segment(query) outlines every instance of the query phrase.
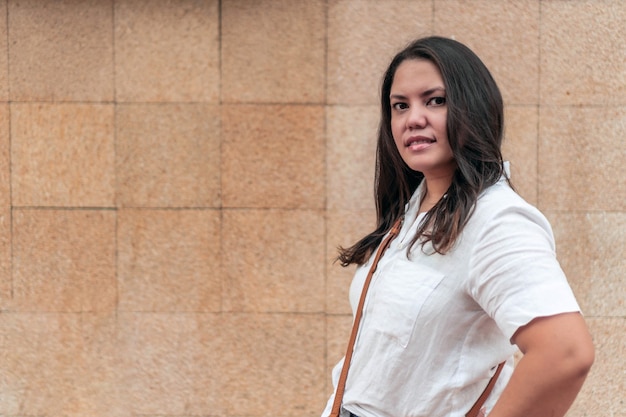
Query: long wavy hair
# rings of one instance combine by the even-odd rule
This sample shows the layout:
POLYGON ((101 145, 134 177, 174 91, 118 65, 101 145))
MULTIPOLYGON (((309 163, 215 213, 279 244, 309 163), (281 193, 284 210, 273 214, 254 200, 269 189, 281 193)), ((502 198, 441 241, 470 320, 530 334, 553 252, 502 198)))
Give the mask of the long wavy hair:
POLYGON ((392 136, 390 92, 397 68, 404 60, 415 59, 428 60, 438 68, 442 77, 446 93, 447 115, 446 123, 448 139, 457 167, 446 196, 427 212, 410 245, 409 250, 419 239, 422 245, 430 241, 435 252, 445 254, 451 249, 471 216, 479 195, 488 187, 498 181, 504 173, 501 146, 503 134, 503 103, 500 91, 490 72, 474 52, 458 41, 436 36, 415 40, 393 58, 383 77, 381 89, 381 115, 378 132, 375 174, 375 196, 377 216, 377 228, 349 248, 339 248, 338 260, 343 266, 364 264, 396 220, 402 216, 406 205, 424 177, 423 173, 411 170, 402 159, 392 136))

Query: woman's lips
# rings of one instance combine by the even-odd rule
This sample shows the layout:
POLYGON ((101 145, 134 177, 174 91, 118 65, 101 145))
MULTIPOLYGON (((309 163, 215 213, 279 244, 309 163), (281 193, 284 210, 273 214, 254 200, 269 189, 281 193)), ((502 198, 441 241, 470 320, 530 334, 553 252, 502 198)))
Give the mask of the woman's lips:
POLYGON ((435 139, 423 136, 412 136, 405 142, 405 146, 411 150, 415 151, 419 151, 427 148, 431 145, 437 141, 435 139))

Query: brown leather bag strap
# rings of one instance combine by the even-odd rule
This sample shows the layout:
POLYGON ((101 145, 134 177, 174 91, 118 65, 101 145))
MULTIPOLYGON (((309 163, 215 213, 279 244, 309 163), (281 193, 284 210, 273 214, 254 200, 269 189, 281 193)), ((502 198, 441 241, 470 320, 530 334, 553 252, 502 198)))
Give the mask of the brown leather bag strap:
POLYGON ((373 261, 363 286, 358 306, 356 311, 351 333, 342 369, 335 394, 333 405, 331 412, 330 417, 339 417, 347 376, 360 323, 367 292, 378 263, 383 254, 388 247, 392 240, 396 237, 400 230, 402 223, 402 217, 395 222, 386 238, 382 242, 373 261))
POLYGON ((483 405, 490 394, 494 387, 498 377, 503 369, 505 362, 501 362, 498 366, 494 374, 483 392, 476 402, 466 415, 466 417, 477 417, 483 405))

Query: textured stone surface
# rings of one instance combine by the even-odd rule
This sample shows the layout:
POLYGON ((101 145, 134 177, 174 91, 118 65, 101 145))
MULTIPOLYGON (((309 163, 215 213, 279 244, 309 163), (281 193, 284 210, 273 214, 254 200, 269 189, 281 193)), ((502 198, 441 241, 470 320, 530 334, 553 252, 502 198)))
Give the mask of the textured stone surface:
POLYGON ((538 169, 539 187, 538 201, 541 209, 582 211, 593 210, 626 210, 626 163, 626 140, 626 107, 542 107, 540 113, 538 169))
POLYGON ((429 0, 330 0, 328 6, 327 101, 332 104, 375 104, 379 102, 380 86, 383 74, 390 60, 395 53, 415 38, 432 33, 432 17, 433 3, 429 0))
POLYGON ((160 0, 156 1, 141 0, 115 2, 115 65, 116 99, 123 102, 136 101, 162 102, 183 101, 217 102, 219 98, 219 78, 218 13, 218 0, 201 1, 185 0, 173 2, 160 0))
POLYGON ((317 211, 291 210, 228 210, 223 213, 222 237, 223 245, 223 274, 224 280, 223 307, 225 311, 248 312, 323 312, 324 300, 324 218, 322 213, 317 211))
POLYGON ((585 313, 593 317, 626 316, 626 281, 624 273, 626 269, 626 214, 622 212, 547 212, 554 230, 557 243, 557 253, 563 267, 585 313))
POLYGON ((434 2, 435 32, 444 36, 452 37, 468 45, 488 67, 502 91, 506 104, 534 104, 538 102, 539 62, 539 24, 540 4, 539 0, 505 0, 501 1, 481 0, 448 0, 434 2))
POLYGON ((10 152, 9 121, 9 107, 5 104, 0 104, 0 312, 8 301, 11 296, 12 283, 11 278, 11 217, 10 152))
POLYGON ((327 188, 327 208, 332 210, 337 209, 375 209, 374 194, 374 182, 378 119, 379 121, 379 108, 374 106, 332 106, 327 111, 327 158, 326 166, 327 188))
POLYGON ((0 207, 6 208, 10 208, 11 204, 11 158, 10 151, 11 147, 10 138, 10 110, 8 105, 0 102, 0 207))
POLYGON ((118 217, 118 277, 119 309, 123 311, 168 312, 209 312, 220 311, 221 301, 220 240, 220 214, 214 210, 167 210, 125 209, 120 212, 118 217))
POLYGON ((117 205, 124 207, 217 207, 220 203, 220 155, 219 110, 216 106, 201 104, 129 104, 117 106, 116 130, 117 205))
POLYGON ((11 155, 12 201, 14 206, 45 206, 112 207, 114 203, 115 185, 114 112, 112 105, 100 104, 55 104, 33 103, 11 103, 11 155))
POLYGON ((222 339, 226 348, 219 358, 219 378, 222 382, 218 391, 223 405, 223 415, 239 416, 270 415, 315 415, 319 413, 326 399, 324 357, 326 351, 324 315, 316 314, 235 314, 223 316, 222 326, 223 330, 222 339))
POLYGON ((352 327, 353 319, 351 314, 344 315, 328 315, 326 319, 326 330, 327 350, 326 373, 325 378, 327 399, 333 392, 333 386, 331 377, 334 366, 345 356, 352 327))
MULTIPOLYGON (((8 63, 8 45, 4 42, 0 42, 0 102, 8 101, 9 97, 8 63)), ((7 19, 7 0, 0 0, 0 39, 7 39, 8 34, 7 19)))
POLYGON ((223 415, 224 403, 221 398, 221 383, 223 379, 221 363, 226 353, 233 350, 225 341, 226 321, 222 315, 203 314, 120 313, 117 337, 119 356, 119 385, 125 388, 119 398, 127 415, 143 415, 150 416, 165 415, 178 416, 214 414, 223 415))
POLYGON ((111 311, 115 308, 116 298, 115 243, 115 215, 112 211, 94 210, 73 210, 24 209, 13 211, 12 226, 12 249, 13 309, 26 312, 96 312, 111 311))
POLYGON ((113 99, 114 89, 113 56, 113 8, 111 0, 64 1, 57 2, 51 1, 27 0, 8 2, 9 53, 10 94, 11 100, 46 101, 54 100, 63 101, 108 101, 113 99))
POLYGON ((301 106, 297 105, 281 106, 231 105, 223 107, 222 118, 222 198, 224 207, 273 208, 304 208, 321 209, 324 205, 324 160, 325 156, 324 119, 324 109, 320 106, 301 106))
POLYGON ((532 204, 537 204, 537 165, 538 109, 534 106, 506 106, 505 111, 505 131, 502 150, 504 160, 510 162, 511 180, 516 191, 532 204))
POLYGON ((10 209, 6 207, 2 207, 0 210, 0 290, 0 311, 7 307, 12 297, 11 259, 11 249, 10 245, 11 239, 11 215, 10 209))
POLYGON ((0 315, 0 355, 2 363, 0 414, 10 416, 62 415, 70 417, 78 417, 87 415, 120 417, 124 416, 120 394, 124 388, 118 384, 116 359, 119 347, 115 342, 115 322, 113 317, 107 314, 57 314, 5 313, 0 315))
POLYGON ((541 87, 540 94, 542 103, 553 105, 601 105, 626 105, 626 56, 624 52, 626 48, 626 2, 610 0, 588 0, 572 2, 564 0, 542 2, 541 11, 541 87))
POLYGON ((334 262, 338 254, 338 246, 348 248, 368 233, 374 230, 376 225, 376 213, 374 209, 358 211, 327 211, 327 264, 326 273, 327 277, 326 284, 326 312, 332 314, 351 314, 351 309, 348 298, 349 287, 356 268, 356 266, 342 267, 338 261, 334 262))
POLYGON ((312 0, 304 2, 295 2, 288 0, 261 0, 252 2, 245 0, 233 0, 222 3, 222 19, 221 32, 222 51, 228 51, 222 54, 222 101, 229 103, 318 103, 324 102, 325 70, 325 2, 321 0, 312 0))

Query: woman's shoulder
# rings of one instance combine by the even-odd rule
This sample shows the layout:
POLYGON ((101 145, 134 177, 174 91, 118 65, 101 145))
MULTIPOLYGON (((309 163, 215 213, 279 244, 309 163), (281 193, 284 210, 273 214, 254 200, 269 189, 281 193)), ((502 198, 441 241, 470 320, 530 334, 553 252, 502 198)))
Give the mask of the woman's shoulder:
POLYGON ((501 179, 501 180, 485 189, 478 198, 477 204, 483 205, 507 206, 512 205, 531 205, 525 201, 523 197, 518 194, 509 184, 505 179, 501 179))
POLYGON ((502 180, 497 183, 487 188, 478 198, 472 218, 479 223, 490 222, 497 218, 504 216, 513 216, 550 227, 548 222, 544 215, 534 206, 528 202, 511 187, 506 180, 502 180))
POLYGON ((463 243, 473 250, 497 243, 497 247, 509 246, 513 247, 528 242, 531 247, 544 242, 550 250, 554 250, 555 245, 552 227, 545 215, 515 192, 506 181, 500 181, 484 191, 476 203, 474 211, 465 227, 463 243))

